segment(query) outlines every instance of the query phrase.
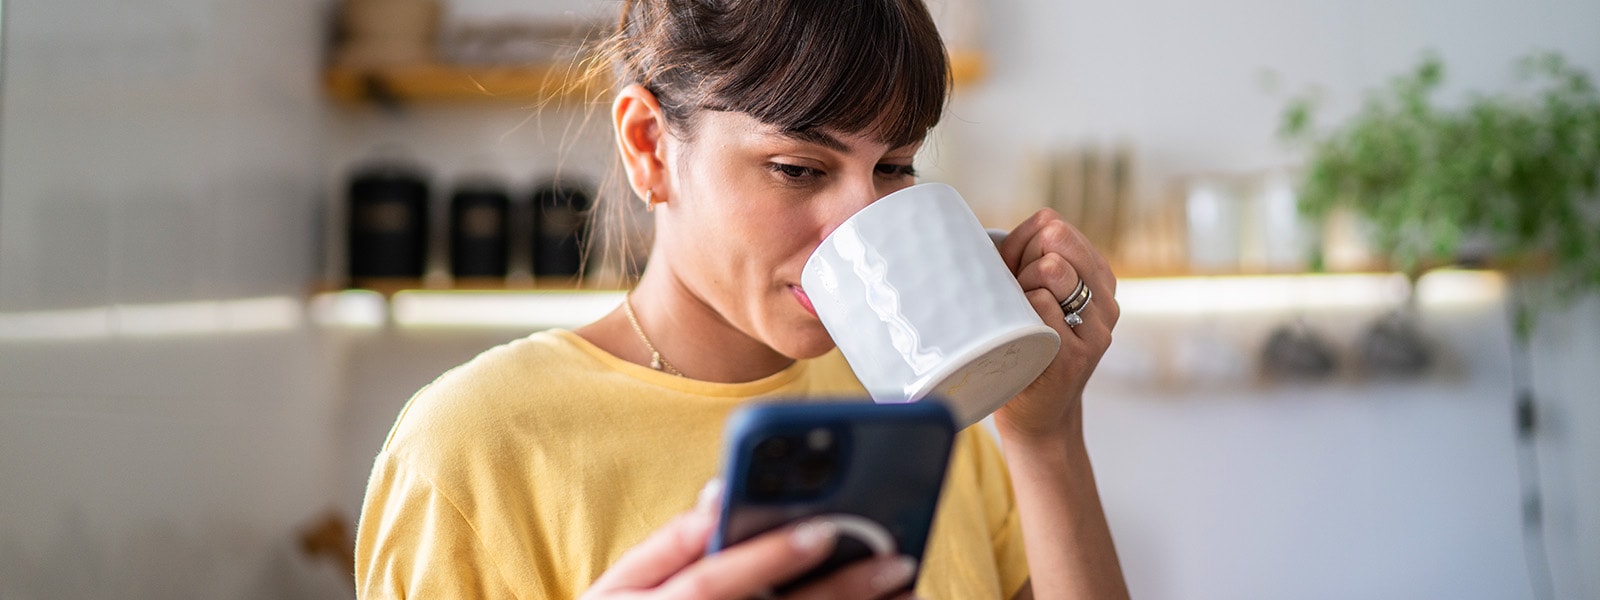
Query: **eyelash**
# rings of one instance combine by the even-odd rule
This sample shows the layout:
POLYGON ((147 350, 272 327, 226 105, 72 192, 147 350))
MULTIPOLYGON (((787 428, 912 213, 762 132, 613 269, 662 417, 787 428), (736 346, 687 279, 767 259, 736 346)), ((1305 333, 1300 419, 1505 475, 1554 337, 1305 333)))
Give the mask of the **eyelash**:
POLYGON ((822 175, 822 171, 813 168, 790 164, 774 162, 769 164, 769 168, 775 173, 785 178, 798 181, 812 179, 822 175))
POLYGON ((908 177, 917 177, 917 170, 911 165, 878 164, 875 169, 877 173, 885 175, 908 177))
MULTIPOLYGON (((798 181, 810 179, 821 176, 823 172, 815 168, 783 163, 769 163, 769 169, 785 178, 798 181)), ((875 172, 880 175, 899 177, 917 177, 917 170, 911 165, 878 164, 875 168, 875 172)))

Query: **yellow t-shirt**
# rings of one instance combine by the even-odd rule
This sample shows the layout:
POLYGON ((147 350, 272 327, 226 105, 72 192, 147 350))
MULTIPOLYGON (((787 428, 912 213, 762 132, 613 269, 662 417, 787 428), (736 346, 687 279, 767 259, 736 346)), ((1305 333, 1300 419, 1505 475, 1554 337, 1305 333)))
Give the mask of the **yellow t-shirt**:
MULTIPOLYGON (((675 515, 691 508, 702 485, 717 474, 722 427, 730 412, 753 397, 865 397, 864 391, 838 352, 801 362, 762 380, 736 384, 709 383, 668 375, 615 358, 569 331, 541 332, 490 350, 443 375, 408 401, 374 463, 357 535, 355 578, 361 598, 572 598, 579 595, 621 555, 675 515)), ((993 439, 979 427, 959 433, 916 592, 925 598, 1010 598, 1028 577, 1021 532, 1008 477, 993 439)))

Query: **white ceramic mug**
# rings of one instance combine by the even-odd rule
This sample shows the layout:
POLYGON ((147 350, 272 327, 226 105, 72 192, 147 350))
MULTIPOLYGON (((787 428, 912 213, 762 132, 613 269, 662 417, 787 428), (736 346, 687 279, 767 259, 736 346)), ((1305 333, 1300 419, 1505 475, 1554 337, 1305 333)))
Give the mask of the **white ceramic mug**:
POLYGON ((925 183, 886 195, 851 217, 825 239, 805 264, 800 282, 821 321, 872 398, 879 403, 913 402, 930 396, 945 400, 962 428, 985 418, 1038 377, 1053 359, 1061 343, 1057 333, 1041 321, 996 249, 994 242, 956 190, 944 184, 925 183))

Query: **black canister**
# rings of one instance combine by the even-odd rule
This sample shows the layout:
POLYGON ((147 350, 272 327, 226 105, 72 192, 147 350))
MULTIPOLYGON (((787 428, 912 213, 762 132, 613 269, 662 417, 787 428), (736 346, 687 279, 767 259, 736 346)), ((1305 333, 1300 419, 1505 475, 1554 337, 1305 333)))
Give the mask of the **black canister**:
POLYGON ((592 202, 590 194, 581 187, 555 182, 551 182, 536 187, 532 197, 533 219, 533 274, 542 277, 570 277, 579 274, 582 262, 582 248, 587 235, 587 214, 592 202))
POLYGON ((425 269, 428 240, 428 182, 418 169, 399 163, 384 163, 360 169, 353 174, 349 185, 347 223, 349 276, 353 279, 384 277, 421 278, 425 269))
POLYGON ((508 272, 509 242, 509 195, 504 186, 486 179, 460 185, 452 196, 450 204, 450 262, 452 275, 457 278, 474 277, 504 278, 508 272))

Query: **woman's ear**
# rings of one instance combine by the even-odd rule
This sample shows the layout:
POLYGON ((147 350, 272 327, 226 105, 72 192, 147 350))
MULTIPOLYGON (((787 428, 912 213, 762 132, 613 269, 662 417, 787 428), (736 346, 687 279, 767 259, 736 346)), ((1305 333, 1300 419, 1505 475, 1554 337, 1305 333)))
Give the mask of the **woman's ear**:
POLYGON ((651 202, 665 202, 667 190, 665 155, 665 126, 664 115, 654 94, 639 84, 631 84, 620 91, 613 105, 612 115, 619 149, 630 186, 639 197, 651 202))

